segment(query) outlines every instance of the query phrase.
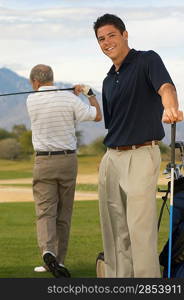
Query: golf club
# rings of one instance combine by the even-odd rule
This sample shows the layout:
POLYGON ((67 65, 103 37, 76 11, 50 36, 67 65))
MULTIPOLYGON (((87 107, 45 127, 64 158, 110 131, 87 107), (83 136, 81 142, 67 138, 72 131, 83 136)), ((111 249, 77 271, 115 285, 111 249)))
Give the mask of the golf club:
POLYGON ((24 94, 38 93, 45 92, 57 91, 61 91, 74 90, 74 88, 57 88, 59 89, 56 89, 52 90, 54 89, 47 90, 31 91, 20 92, 10 93, 0 94, 0 97, 5 96, 19 95, 24 94))
POLYGON ((172 238, 173 220, 173 206, 174 188, 174 179, 175 161, 175 144, 176 128, 176 124, 175 122, 171 124, 171 178, 170 197, 170 211, 169 230, 169 239, 168 258, 168 278, 172 277, 171 276, 171 270, 172 252, 172 238))

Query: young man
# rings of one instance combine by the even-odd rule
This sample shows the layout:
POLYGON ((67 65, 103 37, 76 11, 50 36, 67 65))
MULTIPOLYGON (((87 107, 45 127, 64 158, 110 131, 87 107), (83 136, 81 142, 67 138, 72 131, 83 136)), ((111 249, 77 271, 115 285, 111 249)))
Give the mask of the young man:
POLYGON ((30 79, 33 89, 37 91, 48 90, 48 92, 32 94, 27 98, 27 105, 28 111, 31 121, 33 147, 35 151, 35 161, 33 175, 33 193, 35 201, 37 220, 37 234, 38 242, 42 256, 46 266, 37 268, 35 271, 43 271, 47 269, 56 277, 70 277, 70 272, 64 267, 64 261, 67 251, 72 213, 77 172, 76 138, 75 131, 76 122, 89 121, 95 121, 97 122, 101 120, 101 113, 99 105, 91 89, 87 86, 76 86, 74 91, 78 94, 81 92, 88 97, 90 105, 83 103, 80 99, 72 93, 67 91, 54 91, 58 88, 53 85, 53 71, 49 66, 43 65, 37 65, 31 70, 30 79))
POLYGON ((157 248, 157 224, 156 201, 156 187, 160 165, 160 153, 158 143, 164 136, 164 132, 161 120, 167 123, 181 121, 184 117, 178 109, 176 89, 159 55, 153 51, 137 51, 128 47, 128 33, 122 20, 115 15, 105 14, 97 19, 94 25, 95 34, 102 51, 112 60, 113 64, 103 83, 103 105, 105 126, 108 130, 104 143, 107 147, 107 151, 102 160, 99 172, 99 186, 100 212, 105 262, 105 271, 106 277, 160 277, 160 269, 157 248))

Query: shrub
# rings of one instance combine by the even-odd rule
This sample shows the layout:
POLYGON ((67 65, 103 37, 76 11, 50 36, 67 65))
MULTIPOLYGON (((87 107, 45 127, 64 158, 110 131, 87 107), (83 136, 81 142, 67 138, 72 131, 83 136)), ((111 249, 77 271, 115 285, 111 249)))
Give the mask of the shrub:
POLYGON ((16 139, 12 138, 8 138, 0 141, 0 158, 3 159, 10 159, 12 160, 20 158, 21 154, 21 147, 19 143, 16 139))

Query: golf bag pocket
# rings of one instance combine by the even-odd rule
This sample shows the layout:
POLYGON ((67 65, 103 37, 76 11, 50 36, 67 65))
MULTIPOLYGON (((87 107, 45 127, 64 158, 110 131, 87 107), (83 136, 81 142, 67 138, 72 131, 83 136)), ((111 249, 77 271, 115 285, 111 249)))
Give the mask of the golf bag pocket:
MULTIPOLYGON (((175 265, 179 263, 184 263, 184 222, 181 222, 175 229, 173 232, 172 239, 173 240, 172 247, 172 265, 175 265)), ((169 243, 168 240, 159 256, 160 262, 160 264, 165 267, 167 267, 168 261, 168 245, 169 243)))
MULTIPOLYGON (((184 192, 180 191, 174 195, 174 200, 173 219, 173 223, 172 244, 172 250, 171 269, 171 277, 176 278, 184 278, 184 192)), ((167 241, 161 253, 159 258, 160 260, 160 265, 164 267, 163 276, 163 277, 167 277, 168 259, 168 251, 169 241, 167 241)))
MULTIPOLYGON (((175 264, 175 265, 171 267, 171 277, 174 278, 184 278, 184 262, 177 264, 175 264)), ((167 278, 168 276, 168 270, 166 266, 163 271, 163 278, 167 278)))

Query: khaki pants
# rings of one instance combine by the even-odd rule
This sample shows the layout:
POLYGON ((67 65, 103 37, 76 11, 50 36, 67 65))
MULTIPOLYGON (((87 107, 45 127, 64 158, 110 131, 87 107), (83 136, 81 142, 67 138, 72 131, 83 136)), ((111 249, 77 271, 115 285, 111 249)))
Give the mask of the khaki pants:
POLYGON ((108 149, 101 162, 99 176, 99 186, 100 214, 103 242, 105 261, 105 277, 135 277, 139 278, 144 277, 160 277, 160 269, 157 248, 157 221, 156 198, 156 187, 160 166, 160 151, 158 145, 152 146, 144 146, 134 150, 119 151, 111 149, 108 149))
POLYGON ((65 155, 36 156, 33 174, 33 193, 35 201, 36 214, 37 218, 37 233, 38 243, 41 253, 45 251, 50 251, 56 255, 58 262, 63 264, 66 255, 68 244, 71 220, 74 197, 75 188, 77 172, 77 158, 76 154, 67 154, 65 155))

